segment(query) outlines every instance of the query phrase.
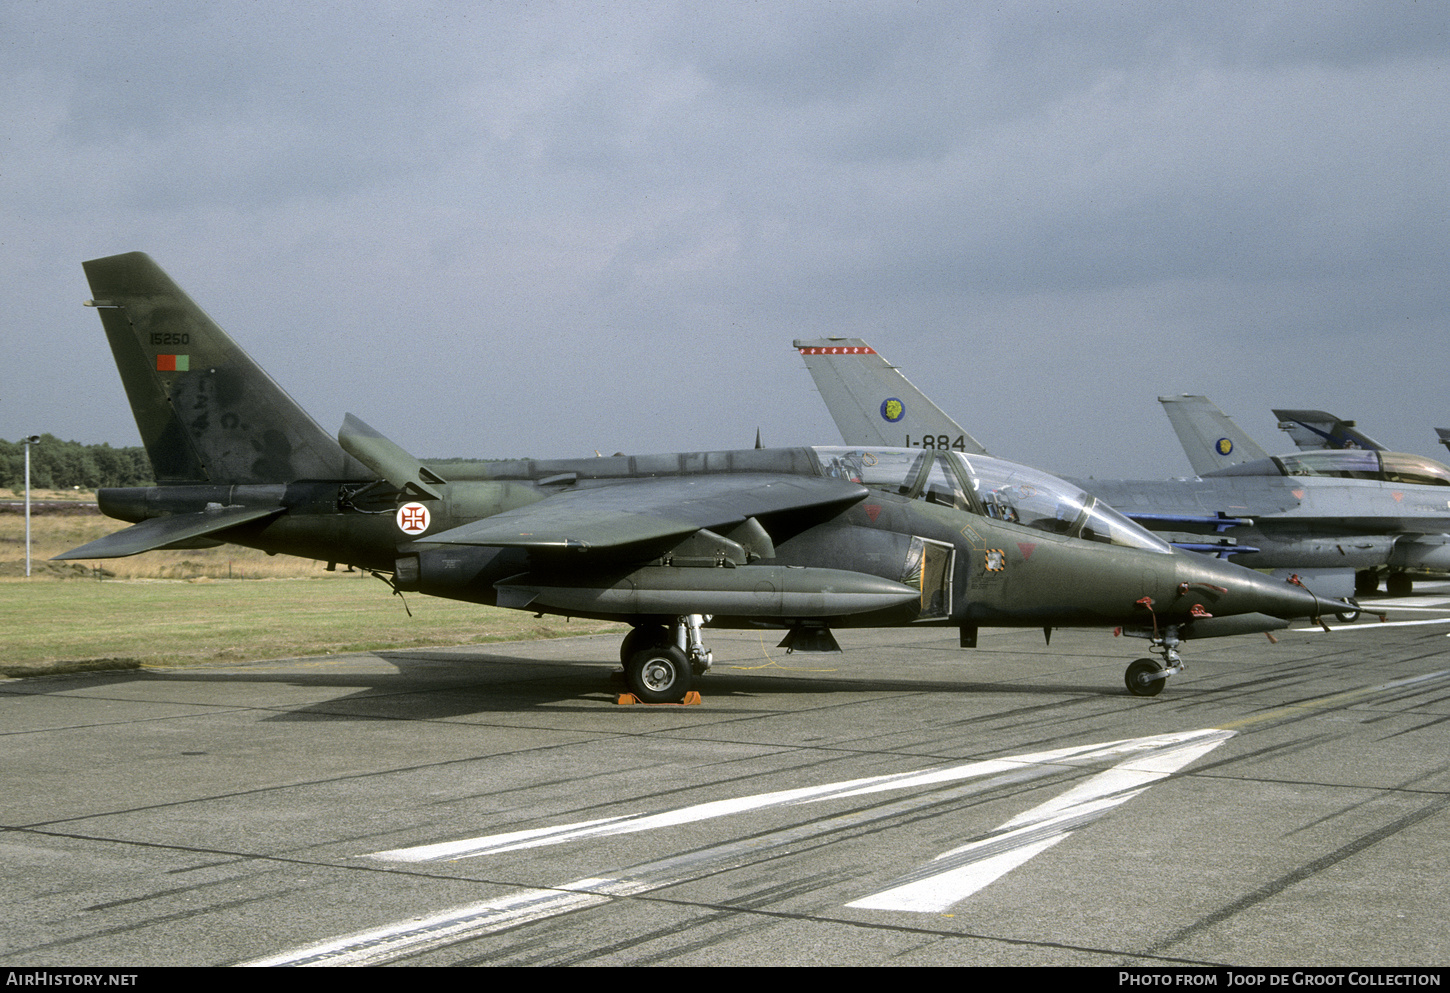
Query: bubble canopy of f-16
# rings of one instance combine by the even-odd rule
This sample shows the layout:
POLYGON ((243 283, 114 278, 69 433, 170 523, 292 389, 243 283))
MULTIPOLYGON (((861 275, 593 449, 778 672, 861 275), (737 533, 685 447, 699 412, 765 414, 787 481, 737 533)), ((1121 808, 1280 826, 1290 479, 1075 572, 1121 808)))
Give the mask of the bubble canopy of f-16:
POLYGON ((1450 486, 1450 468, 1434 460, 1418 455, 1376 450, 1349 449, 1345 450, 1315 450, 1247 462, 1204 474, 1204 477, 1255 476, 1322 477, 1367 480, 1405 485, 1450 486))
POLYGON ((829 447, 815 447, 815 452, 827 476, 848 480, 876 490, 894 493, 1059 535, 1171 555, 1170 545, 1081 489, 1064 480, 1032 468, 983 455, 971 455, 949 450, 829 447))

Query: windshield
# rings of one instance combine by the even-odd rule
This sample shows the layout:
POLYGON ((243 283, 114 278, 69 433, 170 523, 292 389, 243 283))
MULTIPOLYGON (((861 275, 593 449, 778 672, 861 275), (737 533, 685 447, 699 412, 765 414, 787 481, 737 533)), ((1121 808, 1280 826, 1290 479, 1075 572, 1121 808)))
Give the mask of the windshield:
POLYGON ((1348 450, 1310 451, 1275 459, 1284 474, 1290 476, 1315 476, 1372 480, 1403 484, 1450 486, 1450 469, 1434 460, 1413 454, 1352 449, 1348 450))
POLYGON ((1386 482, 1423 485, 1450 485, 1450 469, 1431 459, 1411 454, 1387 452, 1380 452, 1386 482))
POLYGON ((1342 478, 1373 479, 1380 478, 1380 466, 1377 453, 1372 450, 1354 450, 1310 451, 1295 455, 1284 456, 1278 459, 1285 476, 1321 476, 1342 478))
POLYGON ((989 517, 1052 532, 1104 543, 1167 553, 1172 553, 1167 543, 1068 482, 1035 469, 984 456, 947 453, 957 461, 989 517))

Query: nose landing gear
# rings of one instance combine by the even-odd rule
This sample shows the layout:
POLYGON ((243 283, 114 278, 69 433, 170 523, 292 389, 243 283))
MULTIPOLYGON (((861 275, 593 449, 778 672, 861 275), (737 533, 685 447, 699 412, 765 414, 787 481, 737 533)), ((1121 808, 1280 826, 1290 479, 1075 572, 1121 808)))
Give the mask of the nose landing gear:
POLYGON ((1160 635, 1146 636, 1150 642, 1150 649, 1161 656, 1163 664, 1151 658, 1143 658, 1130 663, 1125 672, 1125 685, 1129 692, 1135 696, 1152 697, 1161 693, 1169 677, 1182 671, 1186 666, 1177 650, 1180 644, 1177 625, 1168 625, 1160 635))

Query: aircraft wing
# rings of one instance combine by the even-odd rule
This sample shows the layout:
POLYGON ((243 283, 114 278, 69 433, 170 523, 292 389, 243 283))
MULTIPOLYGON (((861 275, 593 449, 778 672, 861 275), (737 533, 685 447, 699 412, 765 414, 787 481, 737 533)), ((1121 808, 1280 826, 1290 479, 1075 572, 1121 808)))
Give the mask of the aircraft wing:
POLYGON ((842 480, 775 474, 723 474, 717 477, 704 476, 622 480, 604 485, 567 490, 530 505, 485 518, 423 539, 430 543, 551 549, 605 549, 686 537, 702 529, 727 529, 750 518, 793 512, 843 509, 866 497, 866 488, 842 480))
POLYGON ((92 559, 122 557, 162 548, 179 542, 195 540, 252 521, 282 513, 285 507, 224 507, 216 509, 149 519, 54 557, 55 560, 92 559))
POLYGON ((984 447, 915 387, 900 372, 860 338, 825 338, 793 342, 803 359, 846 444, 854 446, 947 448, 974 454, 988 454, 984 447))

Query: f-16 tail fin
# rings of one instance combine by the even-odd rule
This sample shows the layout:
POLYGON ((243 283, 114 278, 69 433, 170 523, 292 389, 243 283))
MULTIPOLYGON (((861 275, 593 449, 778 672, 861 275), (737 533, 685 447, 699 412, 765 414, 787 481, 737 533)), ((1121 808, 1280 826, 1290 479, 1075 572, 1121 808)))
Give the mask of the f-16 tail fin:
POLYGON ((372 475, 315 422, 146 254, 135 252, 88 261, 83 264, 94 298, 87 304, 97 307, 158 483, 273 483, 307 479, 372 479, 372 475))
POLYGON ((953 449, 975 454, 987 454, 986 449, 906 379, 902 373, 862 340, 844 337, 794 341, 846 444, 854 446, 927 447, 953 449))
POLYGON ((1345 449, 1385 450, 1383 446, 1356 430, 1354 421, 1347 421, 1321 410, 1274 409, 1273 413, 1279 420, 1279 428, 1287 433, 1301 450, 1345 449))
POLYGON ((1268 453, 1259 446, 1226 415, 1205 396, 1158 397, 1195 473, 1200 475, 1248 462, 1269 458, 1268 453))

